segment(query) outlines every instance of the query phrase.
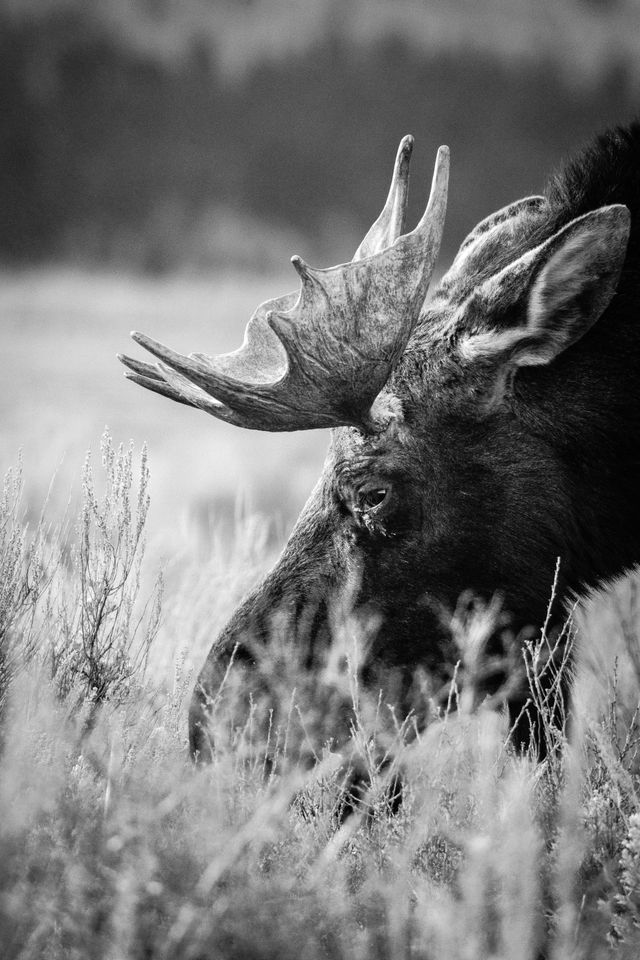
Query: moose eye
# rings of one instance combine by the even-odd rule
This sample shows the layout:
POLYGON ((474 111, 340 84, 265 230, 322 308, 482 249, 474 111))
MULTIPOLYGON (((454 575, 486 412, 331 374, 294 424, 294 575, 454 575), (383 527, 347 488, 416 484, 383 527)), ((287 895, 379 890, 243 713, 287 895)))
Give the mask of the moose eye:
POLYGON ((360 499, 363 509, 372 509, 381 505, 386 498, 388 492, 387 488, 380 487, 364 491, 360 494, 360 499))

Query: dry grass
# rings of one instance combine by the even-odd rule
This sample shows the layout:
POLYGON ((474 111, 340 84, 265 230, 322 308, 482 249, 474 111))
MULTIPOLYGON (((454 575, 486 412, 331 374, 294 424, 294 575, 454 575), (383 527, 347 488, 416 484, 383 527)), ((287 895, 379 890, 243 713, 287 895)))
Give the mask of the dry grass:
MULTIPOLYGON (((329 658, 324 669, 309 679, 281 640, 272 649, 283 665, 275 702, 245 701, 242 689, 230 681, 214 712, 216 755, 212 767, 197 772, 187 758, 185 717, 194 671, 214 633, 249 582, 257 578, 269 559, 268 541, 259 522, 239 522, 232 556, 193 545, 168 572, 161 619, 152 561, 143 557, 148 484, 146 461, 102 438, 102 466, 84 470, 82 507, 63 537, 41 522, 34 531, 23 529, 19 475, 8 476, 2 501, 3 583, 0 638, 10 669, 4 674, 0 787, 0 937, 3 958, 296 958, 506 958, 636 957, 640 948, 640 811, 638 772, 640 676, 637 651, 637 582, 629 580, 598 603, 577 629, 585 645, 572 740, 541 766, 510 751, 504 717, 478 701, 474 683, 488 612, 480 610, 457 631, 463 685, 450 692, 459 709, 432 714, 426 729, 404 720, 359 684, 358 651, 364 639, 347 616, 335 641, 346 656, 329 658), (366 772, 366 801, 345 819, 345 795, 353 768, 366 772), (389 803, 395 774, 402 776, 402 804, 389 803), (332 704, 345 723, 332 729, 332 704)), ((527 652, 534 698, 546 638, 527 652)))

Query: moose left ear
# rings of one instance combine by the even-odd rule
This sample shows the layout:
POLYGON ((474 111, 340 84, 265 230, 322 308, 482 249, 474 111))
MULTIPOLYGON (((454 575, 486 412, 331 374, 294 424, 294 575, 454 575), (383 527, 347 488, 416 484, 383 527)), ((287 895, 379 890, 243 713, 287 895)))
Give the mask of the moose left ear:
POLYGON ((466 338, 461 345, 463 358, 470 362, 476 359, 493 359, 516 367, 546 364, 582 337, 601 316, 615 294, 626 253, 630 226, 630 215, 627 206, 611 204, 575 219, 538 247, 528 252, 484 283, 475 293, 476 303, 489 318, 497 306, 523 299, 526 306, 526 323, 518 327, 499 330, 489 329, 466 338))

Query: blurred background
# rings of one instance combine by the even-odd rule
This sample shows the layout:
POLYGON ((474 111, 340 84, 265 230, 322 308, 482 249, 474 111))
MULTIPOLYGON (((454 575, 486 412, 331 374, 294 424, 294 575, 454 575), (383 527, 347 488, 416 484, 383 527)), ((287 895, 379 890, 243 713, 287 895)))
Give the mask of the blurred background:
POLYGON ((106 423, 116 440, 148 441, 152 472, 152 528, 162 535, 192 527, 204 533, 229 521, 240 500, 273 517, 279 537, 297 513, 322 466, 325 434, 268 435, 238 430, 125 383, 113 354, 128 349, 128 330, 137 327, 183 351, 221 352, 239 346, 246 321, 259 301, 296 287, 289 259, 294 252, 320 267, 348 260, 383 203, 398 140, 408 131, 415 135, 410 216, 417 219, 426 201, 435 151, 440 142, 452 147, 450 202, 441 269, 477 219, 519 196, 540 190, 550 170, 597 131, 635 117, 640 101, 640 0, 355 0, 0 0, 0 354, 0 469, 4 472, 23 448, 29 501, 38 506, 56 472, 52 497, 65 503, 87 448, 96 446, 106 423))

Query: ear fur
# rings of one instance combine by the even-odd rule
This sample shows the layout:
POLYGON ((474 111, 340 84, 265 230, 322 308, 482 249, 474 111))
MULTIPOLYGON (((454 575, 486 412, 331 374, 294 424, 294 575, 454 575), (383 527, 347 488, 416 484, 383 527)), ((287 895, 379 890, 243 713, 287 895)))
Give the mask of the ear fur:
POLYGON ((625 257, 630 227, 630 215, 627 206, 613 205, 604 207, 575 219, 534 251, 529 252, 488 282, 492 287, 490 301, 499 302, 501 291, 514 295, 521 283, 526 291, 527 323, 519 328, 500 331, 489 329, 466 340, 462 347, 463 356, 468 360, 479 357, 500 359, 515 367, 546 364, 582 337, 600 317, 615 294, 625 257))
POLYGON ((630 225, 630 216, 627 206, 615 205, 603 208, 574 221, 556 235, 557 243, 553 244, 548 256, 535 275, 531 284, 527 308, 527 328, 535 339, 535 345, 519 354, 516 358, 518 365, 545 364, 583 336, 600 317, 611 301, 616 291, 626 252, 630 225))

